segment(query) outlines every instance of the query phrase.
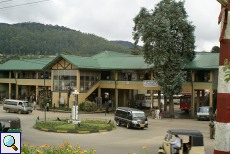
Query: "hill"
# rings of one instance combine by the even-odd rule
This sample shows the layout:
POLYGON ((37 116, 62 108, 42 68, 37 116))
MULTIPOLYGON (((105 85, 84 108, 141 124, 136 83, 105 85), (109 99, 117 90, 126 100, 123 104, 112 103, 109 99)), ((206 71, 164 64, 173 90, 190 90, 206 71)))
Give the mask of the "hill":
POLYGON ((54 25, 56 26, 30 22, 28 23, 8 24, 4 23, 0 23, 0 53, 8 55, 10 54, 25 55, 31 54, 38 55, 54 55, 58 53, 64 52, 78 55, 83 56, 90 56, 106 50, 109 51, 113 51, 125 53, 130 53, 130 47, 119 44, 112 41, 109 41, 104 38, 96 36, 97 35, 85 33, 67 28, 62 26, 54 25))

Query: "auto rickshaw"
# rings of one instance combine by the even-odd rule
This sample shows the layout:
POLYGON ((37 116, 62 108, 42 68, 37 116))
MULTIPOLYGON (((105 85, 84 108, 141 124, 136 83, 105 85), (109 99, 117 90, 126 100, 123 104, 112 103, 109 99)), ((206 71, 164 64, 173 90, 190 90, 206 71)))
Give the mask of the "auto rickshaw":
POLYGON ((169 129, 164 139, 162 146, 158 150, 158 154, 171 154, 171 144, 171 140, 173 136, 177 135, 180 137, 181 141, 181 147, 176 149, 172 149, 174 150, 172 153, 179 154, 205 154, 204 147, 203 136, 201 132, 196 130, 192 130, 176 129, 169 129))
POLYGON ((0 132, 21 132, 21 123, 19 118, 17 117, 0 117, 0 132))

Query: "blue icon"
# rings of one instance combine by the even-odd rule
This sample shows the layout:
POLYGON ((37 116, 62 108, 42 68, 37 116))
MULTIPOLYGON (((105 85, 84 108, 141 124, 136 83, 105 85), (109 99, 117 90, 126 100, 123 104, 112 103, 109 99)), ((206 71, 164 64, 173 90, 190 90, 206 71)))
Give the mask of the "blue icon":
POLYGON ((0 132, 0 154, 21 154, 21 132, 0 132))
POLYGON ((15 145, 15 140, 13 136, 9 135, 8 135, 4 137, 3 141, 5 146, 13 148, 16 152, 18 149, 15 145))

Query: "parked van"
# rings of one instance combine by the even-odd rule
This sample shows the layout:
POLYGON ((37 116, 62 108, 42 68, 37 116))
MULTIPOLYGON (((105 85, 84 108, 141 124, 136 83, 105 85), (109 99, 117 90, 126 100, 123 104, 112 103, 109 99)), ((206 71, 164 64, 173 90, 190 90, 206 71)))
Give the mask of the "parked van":
POLYGON ((116 123, 117 126, 119 126, 123 124, 126 125, 126 126, 128 129, 132 127, 135 128, 139 128, 143 129, 148 127, 148 120, 144 112, 140 110, 132 108, 126 107, 118 107, 116 110, 115 114, 115 118, 114 119, 116 123))
POLYGON ((23 113, 28 113, 26 114, 32 113, 33 110, 31 105, 30 105, 28 101, 18 100, 10 99, 6 99, 5 101, 4 99, 3 106, 3 110, 6 110, 6 112, 16 112, 20 114, 23 113))
POLYGON ((210 120, 212 109, 211 107, 207 106, 202 106, 198 108, 197 113, 197 119, 200 120, 210 120))

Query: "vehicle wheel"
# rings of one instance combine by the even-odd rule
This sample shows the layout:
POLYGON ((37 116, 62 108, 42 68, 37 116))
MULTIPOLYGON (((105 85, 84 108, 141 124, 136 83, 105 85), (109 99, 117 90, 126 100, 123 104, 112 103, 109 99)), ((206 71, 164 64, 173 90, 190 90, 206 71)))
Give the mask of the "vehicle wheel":
POLYGON ((27 114, 30 114, 31 112, 32 111, 28 111, 27 114))
POLYGON ((10 110, 8 109, 5 110, 7 111, 5 112, 10 113, 10 110))
POLYGON ((131 128, 130 127, 130 125, 129 121, 126 125, 127 129, 131 128))
POLYGON ((21 114, 23 112, 20 110, 18 110, 18 114, 21 114))
POLYGON ((117 127, 118 126, 120 126, 120 121, 118 119, 116 122, 117 127))

